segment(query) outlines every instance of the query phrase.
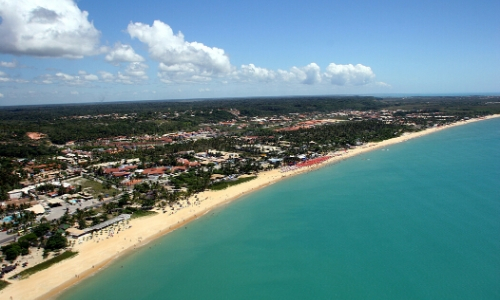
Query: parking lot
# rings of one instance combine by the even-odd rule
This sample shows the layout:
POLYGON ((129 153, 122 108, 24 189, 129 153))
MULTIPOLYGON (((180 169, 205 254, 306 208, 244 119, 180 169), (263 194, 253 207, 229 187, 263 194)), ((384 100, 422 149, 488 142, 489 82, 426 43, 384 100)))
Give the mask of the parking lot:
MULTIPOLYGON (((46 209, 46 213, 42 216, 37 216, 37 222, 43 217, 50 221, 61 218, 68 209, 68 214, 72 214, 78 209, 82 210, 88 208, 98 207, 106 203, 112 202, 114 198, 110 197, 100 202, 96 199, 93 198, 88 200, 83 200, 75 204, 64 202, 61 203, 61 206, 58 206, 46 209)), ((48 203, 42 199, 39 203, 48 208, 48 203)), ((116 200, 122 195, 120 194, 116 196, 116 200)))

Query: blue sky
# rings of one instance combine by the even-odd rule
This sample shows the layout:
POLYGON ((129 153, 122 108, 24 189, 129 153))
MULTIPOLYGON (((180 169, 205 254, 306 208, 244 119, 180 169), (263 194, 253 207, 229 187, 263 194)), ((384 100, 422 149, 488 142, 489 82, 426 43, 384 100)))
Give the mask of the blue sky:
POLYGON ((500 93, 500 19, 496 16, 500 10, 500 1, 307 1, 189 1, 164 1, 28 0, 20 1, 0 0, 0 105, 9 105, 139 100, 291 95, 368 94, 412 93, 417 94, 500 93))

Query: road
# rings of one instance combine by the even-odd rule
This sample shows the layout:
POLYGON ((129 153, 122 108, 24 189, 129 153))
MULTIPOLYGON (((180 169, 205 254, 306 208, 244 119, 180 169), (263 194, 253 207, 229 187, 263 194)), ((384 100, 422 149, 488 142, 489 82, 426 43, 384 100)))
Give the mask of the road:
POLYGON ((0 245, 2 245, 9 242, 13 241, 17 238, 17 234, 8 234, 5 232, 0 232, 0 245))

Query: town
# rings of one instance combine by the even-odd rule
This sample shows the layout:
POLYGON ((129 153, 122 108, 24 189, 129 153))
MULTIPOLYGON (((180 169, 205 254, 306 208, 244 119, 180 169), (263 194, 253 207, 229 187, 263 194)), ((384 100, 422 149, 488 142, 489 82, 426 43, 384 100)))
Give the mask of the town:
MULTIPOLYGON (((267 103, 269 108, 260 110, 260 115, 245 109, 246 104, 237 105, 238 101, 212 104, 208 101, 199 101, 197 106, 192 103, 178 103, 172 107, 165 105, 164 110, 148 111, 141 107, 138 112, 127 111, 122 107, 106 107, 119 112, 78 115, 78 108, 63 116, 53 112, 49 119, 30 120, 22 130, 13 125, 20 113, 0 122, 2 139, 0 147, 1 164, 0 209, 1 225, 0 242, 3 255, 2 275, 9 273, 9 278, 17 278, 32 265, 29 258, 38 253, 38 262, 58 257, 64 251, 71 253, 72 247, 85 242, 111 236, 128 229, 130 219, 155 214, 173 214, 191 205, 190 197, 206 190, 217 190, 255 179, 261 172, 273 169, 288 170, 321 162, 326 158, 338 155, 347 150, 432 127, 438 127, 479 117, 500 111, 496 97, 459 100, 443 109, 442 99, 432 106, 426 103, 429 99, 394 100, 386 101, 370 98, 348 100, 344 104, 358 109, 338 108, 337 102, 345 99, 321 99, 326 105, 312 109, 281 107, 278 99, 267 103), (121 134, 109 135, 110 127, 123 128, 121 134), (81 127, 67 130, 76 121, 81 127), (122 124, 133 124, 129 128, 122 124)), ((313 99, 290 99, 295 104, 311 104, 313 99)), ((3 110, 5 116, 12 112, 3 110)))

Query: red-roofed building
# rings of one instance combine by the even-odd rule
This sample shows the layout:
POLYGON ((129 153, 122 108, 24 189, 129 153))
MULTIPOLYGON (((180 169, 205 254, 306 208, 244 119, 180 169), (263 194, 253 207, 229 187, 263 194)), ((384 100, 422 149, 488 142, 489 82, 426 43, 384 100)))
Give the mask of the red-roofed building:
POLYGON ((114 172, 111 174, 115 177, 122 177, 130 175, 130 172, 114 172))
POLYGON ((148 175, 146 176, 153 175, 163 175, 167 169, 166 167, 159 167, 157 168, 152 168, 144 169, 142 173, 144 175, 148 175))
POLYGON ((187 170, 187 167, 185 166, 175 166, 171 168, 172 172, 174 172, 178 171, 183 172, 187 170))
POLYGON ((58 192, 54 191, 52 192, 48 192, 47 195, 53 198, 57 196, 58 196, 58 192))
POLYGON ((120 170, 119 168, 107 168, 103 170, 104 174, 111 174, 117 172, 121 171, 120 170))
POLYGON ((126 186, 132 186, 142 182, 143 181, 139 179, 135 179, 124 183, 126 186))

